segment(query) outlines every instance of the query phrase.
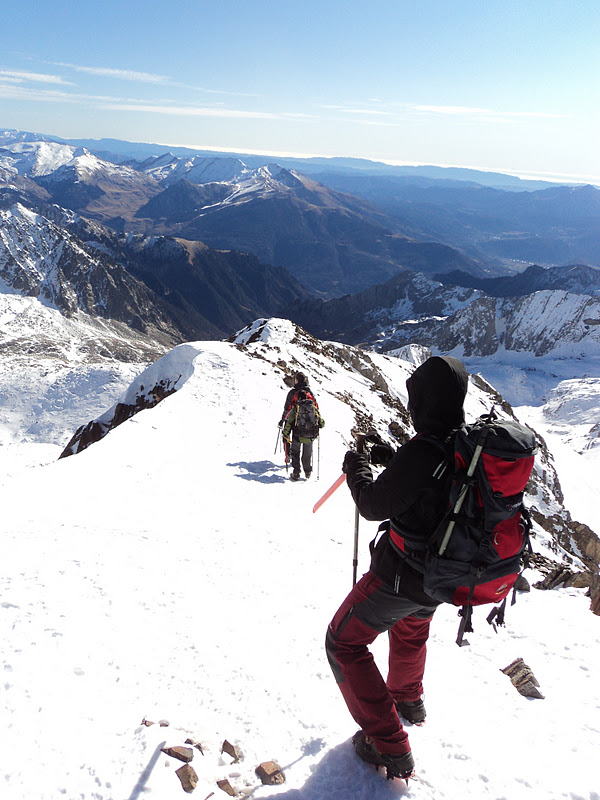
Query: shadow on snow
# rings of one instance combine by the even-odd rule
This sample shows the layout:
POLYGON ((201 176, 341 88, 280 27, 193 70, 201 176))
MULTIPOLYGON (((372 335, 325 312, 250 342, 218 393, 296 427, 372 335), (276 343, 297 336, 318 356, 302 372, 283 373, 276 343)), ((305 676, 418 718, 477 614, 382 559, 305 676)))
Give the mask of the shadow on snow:
POLYGON ((231 467, 235 467, 241 470, 236 476, 246 480, 257 481, 263 483, 281 483, 287 481, 287 475, 274 474, 282 471, 284 467, 271 461, 261 461, 257 462, 242 462, 228 463, 227 466, 231 467))
MULTIPOLYGON (((279 789, 276 794, 265 795, 263 800, 341 800, 390 800, 397 798, 410 796, 410 791, 405 782, 399 778, 388 782, 382 769, 378 773, 374 767, 360 762, 354 753, 350 739, 327 752, 321 761, 312 768, 312 774, 301 789, 291 789, 286 792, 279 789)), ((314 755, 314 747, 311 752, 305 749, 304 755, 314 755)), ((284 772, 294 765, 290 764, 282 768, 284 772)))

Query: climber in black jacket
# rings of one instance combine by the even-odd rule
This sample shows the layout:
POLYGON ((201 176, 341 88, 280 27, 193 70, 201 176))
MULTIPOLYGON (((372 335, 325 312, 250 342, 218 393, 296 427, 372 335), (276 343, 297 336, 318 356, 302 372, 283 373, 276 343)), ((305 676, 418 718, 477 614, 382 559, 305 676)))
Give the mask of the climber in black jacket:
POLYGON ((407 733, 399 720, 399 713, 407 720, 418 724, 424 721, 423 678, 430 622, 439 603, 425 593, 419 563, 427 542, 448 507, 450 446, 445 443, 452 431, 464 422, 463 406, 468 384, 468 376, 461 362, 451 357, 432 357, 422 364, 407 381, 410 413, 417 435, 395 453, 386 445, 375 448, 383 465, 387 447, 389 462, 384 471, 374 481, 367 454, 350 451, 345 455, 343 467, 352 496, 361 515, 368 520, 390 520, 373 549, 370 569, 358 582, 335 615, 328 629, 326 644, 329 661, 350 712, 361 728, 352 739, 358 755, 368 762, 387 767, 389 776, 409 777, 415 768, 407 733), (389 633, 390 654, 387 681, 383 679, 367 647, 384 630, 389 633))

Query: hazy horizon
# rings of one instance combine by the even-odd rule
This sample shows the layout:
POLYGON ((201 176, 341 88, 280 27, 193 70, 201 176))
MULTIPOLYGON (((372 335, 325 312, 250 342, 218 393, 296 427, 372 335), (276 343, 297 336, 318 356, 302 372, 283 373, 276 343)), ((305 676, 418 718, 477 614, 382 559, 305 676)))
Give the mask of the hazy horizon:
POLYGON ((555 181, 600 182, 600 165, 595 134, 600 122, 600 110, 590 99, 596 97, 600 17, 589 2, 555 0, 489 0, 488 4, 459 0, 450 6, 440 0, 425 0, 419 5, 376 1, 367 7, 356 0, 307 0, 301 11, 287 3, 274 5, 258 0, 240 4, 176 0, 167 6, 156 0, 135 7, 109 0, 101 5, 82 4, 75 13, 69 0, 58 0, 31 10, 1 1, 10 26, 10 42, 0 57, 0 118, 6 127, 70 138, 106 138, 150 142, 187 142, 189 147, 237 152, 361 158, 388 163, 454 166, 555 181))

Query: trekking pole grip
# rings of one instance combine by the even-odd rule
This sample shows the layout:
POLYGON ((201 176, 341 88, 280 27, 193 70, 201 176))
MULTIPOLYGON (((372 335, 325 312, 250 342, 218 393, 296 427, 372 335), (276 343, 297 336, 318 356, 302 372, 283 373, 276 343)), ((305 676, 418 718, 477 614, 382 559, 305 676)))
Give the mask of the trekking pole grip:
MULTIPOLYGON (((355 523, 354 542, 353 565, 353 586, 355 586, 357 581, 358 559, 359 529, 359 510, 357 505, 355 508, 355 523)), ((359 434, 356 438, 356 449, 357 453, 364 453, 365 449, 365 434, 359 434)))

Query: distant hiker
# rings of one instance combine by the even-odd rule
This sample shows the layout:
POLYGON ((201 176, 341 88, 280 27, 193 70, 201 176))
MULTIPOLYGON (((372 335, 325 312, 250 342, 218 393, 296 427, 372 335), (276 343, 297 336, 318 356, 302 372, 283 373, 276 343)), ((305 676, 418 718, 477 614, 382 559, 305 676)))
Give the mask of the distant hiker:
POLYGON ((405 560, 401 547, 412 540, 423 547, 448 509, 448 480, 440 476, 440 462, 444 463, 443 442, 450 433, 464 422, 463 403, 467 392, 468 376, 462 363, 453 357, 432 357, 422 364, 407 381, 409 409, 417 435, 397 451, 382 443, 372 448, 371 461, 387 467, 374 481, 367 454, 346 452, 343 468, 353 498, 361 515, 369 521, 390 520, 383 534, 373 548, 370 569, 358 582, 336 613, 328 629, 326 641, 327 655, 335 677, 350 712, 361 728, 352 739, 358 755, 367 762, 388 768, 388 777, 409 777, 414 771, 414 762, 408 737, 398 715, 416 725, 424 721, 426 714, 422 696, 427 642, 431 620, 439 603, 424 592, 422 574, 405 560), (388 631, 390 651, 387 681, 383 679, 367 647, 383 631, 388 631), (439 444, 420 438, 419 434, 435 437, 439 444))
POLYGON ((295 385, 288 393, 282 417, 279 426, 283 425, 283 438, 290 450, 292 469, 291 480, 296 481, 300 479, 301 473, 300 468, 301 462, 306 478, 310 478, 312 471, 313 442, 319 435, 320 429, 324 427, 325 423, 320 413, 316 399, 311 391, 306 376, 300 372, 295 375, 295 385))

